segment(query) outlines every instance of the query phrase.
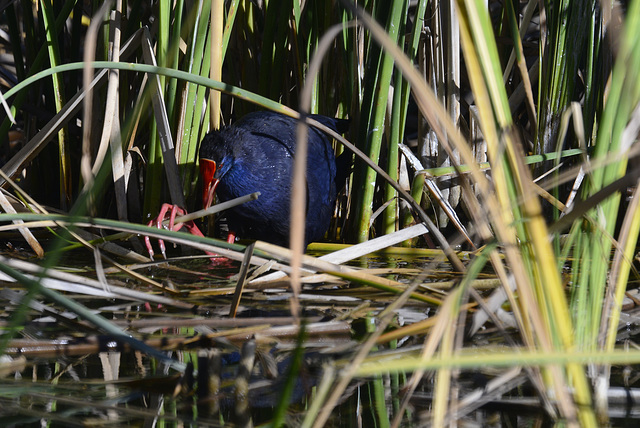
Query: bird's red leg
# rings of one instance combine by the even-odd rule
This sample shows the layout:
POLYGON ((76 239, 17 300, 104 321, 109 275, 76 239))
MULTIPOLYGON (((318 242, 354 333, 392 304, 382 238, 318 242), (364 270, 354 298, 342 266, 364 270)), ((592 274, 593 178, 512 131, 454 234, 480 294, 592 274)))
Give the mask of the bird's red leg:
MULTIPOLYGON (((158 215, 158 217, 148 222, 146 226, 155 226, 160 229, 164 226, 162 224, 168 212, 170 208, 173 212, 174 205, 167 204, 163 204, 158 215)), ((152 247, 149 236, 145 236, 144 240, 151 259, 153 259, 155 254, 152 247)), ((161 252, 166 260, 166 250, 163 239, 159 239, 158 242, 161 252)))
MULTIPOLYGON (((175 205, 167 204, 163 204, 157 219, 150 221, 147 226, 155 226, 160 228, 166 227, 162 224, 168 219, 168 230, 179 231, 184 225, 191 234, 198 236, 204 236, 200 230, 193 221, 175 224, 175 219, 177 215, 181 216, 186 214, 185 210, 175 205), (170 209, 170 214, 167 216, 170 209)), ((208 208, 213 203, 215 191, 219 181, 215 176, 216 168, 216 163, 210 160, 205 159, 201 159, 200 163, 200 167, 203 180, 203 204, 204 208, 208 208)), ((154 253, 148 236, 145 236, 145 243, 151 257, 153 259, 154 253)), ((159 239, 158 243, 164 258, 166 259, 166 252, 163 239, 159 239)), ((227 240, 230 244, 235 242, 235 234, 230 233, 227 240)), ((206 251, 207 254, 216 257, 220 257, 214 253, 206 251)))
MULTIPOLYGON (((149 222, 147 226, 155 226, 160 229, 164 227, 163 222, 168 219, 168 230, 179 231, 184 225, 190 233, 197 236, 204 236, 194 222, 190 221, 182 223, 175 223, 176 216, 181 216, 186 214, 185 210, 175 205, 167 204, 163 204, 157 218, 149 222)), ((145 235, 145 243, 151 258, 153 259, 154 253, 149 237, 145 235)), ((166 248, 163 240, 159 238, 158 242, 162 255, 166 260, 166 248)), ((210 255, 215 255, 215 254, 207 251, 206 253, 210 255)))

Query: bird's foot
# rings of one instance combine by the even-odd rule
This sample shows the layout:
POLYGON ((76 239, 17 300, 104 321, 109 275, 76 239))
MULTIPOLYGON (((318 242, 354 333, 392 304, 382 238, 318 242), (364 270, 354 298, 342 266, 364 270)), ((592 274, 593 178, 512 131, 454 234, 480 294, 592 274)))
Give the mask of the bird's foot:
MULTIPOLYGON (((174 231, 179 231, 183 226, 192 234, 198 236, 204 236, 200 230, 192 220, 185 222, 175 223, 176 216, 181 216, 186 214, 186 211, 179 206, 165 203, 162 206, 158 216, 156 219, 150 221, 147 225, 150 226, 155 226, 159 229, 165 228, 174 231), (168 224, 164 223, 168 220, 168 224)), ((153 259, 155 254, 149 237, 145 236, 144 240, 151 259, 153 259)), ((166 259, 166 249, 163 239, 158 239, 158 245, 164 258, 166 259)), ((215 257, 215 254, 207 251, 206 253, 215 257)))

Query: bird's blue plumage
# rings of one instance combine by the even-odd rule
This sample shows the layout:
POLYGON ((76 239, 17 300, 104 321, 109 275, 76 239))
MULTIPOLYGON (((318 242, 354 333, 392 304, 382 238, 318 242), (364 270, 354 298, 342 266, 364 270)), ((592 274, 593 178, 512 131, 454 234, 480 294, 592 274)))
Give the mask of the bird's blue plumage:
MULTIPOLYGON (((231 126, 206 134, 200 149, 200 158, 215 161, 217 165, 216 178, 220 179, 216 192, 220 201, 225 201, 257 191, 261 193, 258 199, 229 210, 226 215, 230 231, 242 238, 263 240, 288 247, 289 236, 291 181, 296 144, 296 132, 297 120, 274 112, 256 112, 246 116, 231 126)), ((319 130, 310 126, 308 139, 306 243, 322 239, 329 226, 337 195, 336 172, 336 160, 329 138, 319 130)), ((346 122, 321 116, 311 116, 316 120, 337 131, 342 131, 346 122)))

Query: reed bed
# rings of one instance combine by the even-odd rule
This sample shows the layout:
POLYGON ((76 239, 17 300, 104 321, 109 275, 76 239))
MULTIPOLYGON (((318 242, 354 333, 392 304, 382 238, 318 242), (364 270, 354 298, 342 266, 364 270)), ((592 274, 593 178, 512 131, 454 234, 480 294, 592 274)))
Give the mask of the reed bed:
MULTIPOLYGON (((637 239, 640 232, 637 161, 640 88, 640 2, 482 2, 469 1, 269 2, 208 0, 164 2, 10 2, 2 8, 0 84, 4 114, 1 125, 0 238, 8 246, 0 255, 3 310, 0 341, 0 426, 79 424, 233 426, 443 426, 499 417, 502 424, 614 425, 638 416, 620 397, 638 397, 640 351, 635 348, 637 239), (261 108, 296 117, 317 113, 351 120, 348 135, 333 135, 336 153, 351 152, 355 162, 324 243, 313 243, 304 253, 304 225, 294 218, 290 249, 259 241, 230 243, 215 237, 211 212, 199 212, 198 146, 206 133, 261 108), (211 236, 200 237, 147 224, 167 201, 194 215, 180 219, 210 226, 211 236), (167 243, 167 257, 149 255, 142 240, 146 235, 157 251, 159 239, 167 243)), ((304 145, 309 121, 301 120, 298 144, 304 145)))

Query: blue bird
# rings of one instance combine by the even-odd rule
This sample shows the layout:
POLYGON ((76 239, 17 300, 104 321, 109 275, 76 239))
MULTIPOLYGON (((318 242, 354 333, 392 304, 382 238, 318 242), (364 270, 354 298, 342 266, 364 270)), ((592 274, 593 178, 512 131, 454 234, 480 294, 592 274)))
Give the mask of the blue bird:
MULTIPOLYGON (((213 203, 214 195, 222 202, 255 192, 261 192, 258 199, 230 209, 226 213, 229 230, 229 241, 233 242, 236 236, 240 238, 260 240, 283 246, 289 246, 290 224, 290 200, 296 141, 296 119, 274 112, 265 111, 248 114, 232 125, 217 131, 209 132, 202 141, 199 154, 201 174, 203 181, 203 204, 206 209, 213 203)), ((310 127, 308 137, 306 226, 305 231, 305 244, 322 239, 330 224, 338 191, 338 180, 347 174, 336 169, 347 170, 350 159, 339 159, 338 167, 330 139, 318 129, 310 127)), ((313 115, 313 119, 338 132, 345 132, 349 121, 313 115)))

